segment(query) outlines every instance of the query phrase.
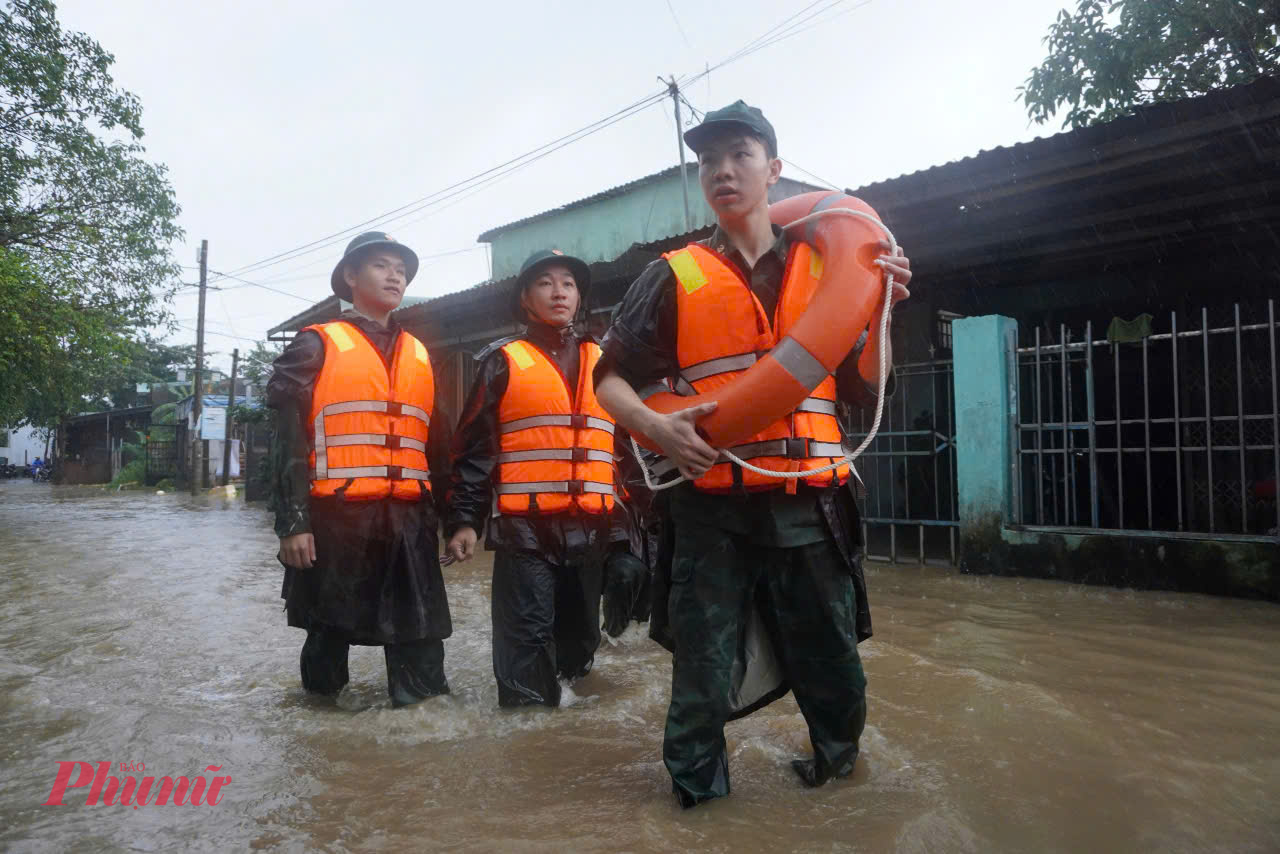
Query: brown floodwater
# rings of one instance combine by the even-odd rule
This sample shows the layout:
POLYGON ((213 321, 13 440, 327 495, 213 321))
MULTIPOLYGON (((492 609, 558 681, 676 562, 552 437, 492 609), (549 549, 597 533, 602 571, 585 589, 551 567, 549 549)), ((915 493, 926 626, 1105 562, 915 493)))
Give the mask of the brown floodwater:
POLYGON ((868 571, 876 636, 861 646, 869 680, 870 713, 861 758, 852 779, 817 790, 802 789, 787 763, 808 750, 804 721, 790 697, 728 728, 733 795, 686 813, 676 806, 659 756, 670 674, 670 657, 636 626, 599 651, 594 672, 574 686, 560 710, 498 710, 489 657, 488 558, 445 570, 456 633, 446 643, 446 666, 454 694, 405 709, 389 708, 381 650, 353 648, 350 684, 335 705, 312 701, 300 691, 297 660, 303 634, 285 626, 271 524, 263 507, 224 497, 116 493, 0 481, 0 847, 14 851, 204 850, 459 851, 1280 851, 1280 607, 1265 603, 962 575, 936 568, 873 566, 868 571), (145 763, 145 775, 231 776, 217 805, 85 806, 87 788, 67 789, 64 806, 45 806, 61 762, 86 762, 145 763))

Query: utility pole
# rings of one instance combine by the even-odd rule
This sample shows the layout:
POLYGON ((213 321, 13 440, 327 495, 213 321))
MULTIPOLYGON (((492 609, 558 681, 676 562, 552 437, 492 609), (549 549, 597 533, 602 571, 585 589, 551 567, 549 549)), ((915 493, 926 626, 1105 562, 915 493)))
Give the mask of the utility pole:
POLYGON ((232 436, 232 412, 235 400, 235 387, 238 363, 238 348, 234 348, 233 352, 225 427, 225 433, 223 451, 222 473, 221 485, 226 486, 229 481, 229 471, 232 436))
POLYGON ((203 487, 204 473, 207 469, 207 445, 200 440, 200 421, 202 413, 203 389, 203 370, 208 241, 202 240, 199 256, 199 295, 197 328, 196 359, 193 388, 193 412, 196 429, 191 446, 190 488, 193 496, 203 487))
POLYGON ((683 195, 684 213, 686 233, 691 232, 692 227, 686 169, 685 149, 682 130, 682 122, 680 104, 680 91, 673 74, 670 81, 663 81, 668 83, 668 91, 674 101, 675 119, 680 165, 680 178, 683 195))

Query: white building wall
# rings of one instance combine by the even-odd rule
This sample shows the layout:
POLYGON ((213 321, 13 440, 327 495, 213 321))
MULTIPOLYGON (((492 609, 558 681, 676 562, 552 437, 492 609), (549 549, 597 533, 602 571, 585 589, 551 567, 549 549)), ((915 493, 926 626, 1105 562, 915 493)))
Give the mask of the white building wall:
POLYGON ((7 457, 9 464, 24 465, 37 457, 45 457, 47 431, 26 427, 15 429, 2 432, 8 437, 8 447, 0 447, 0 457, 7 457))

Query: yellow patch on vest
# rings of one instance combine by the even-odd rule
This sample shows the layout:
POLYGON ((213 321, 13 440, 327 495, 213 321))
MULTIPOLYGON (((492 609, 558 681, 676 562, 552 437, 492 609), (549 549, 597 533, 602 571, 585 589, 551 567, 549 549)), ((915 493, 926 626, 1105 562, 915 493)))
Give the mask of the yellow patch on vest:
POLYGON ((422 342, 415 337, 413 339, 414 353, 416 358, 425 365, 430 365, 429 357, 426 349, 422 342))
POLYGON ((340 352, 345 352, 352 349, 355 345, 345 328, 339 323, 325 325, 325 330, 340 352))
POLYGON ((708 283, 706 276, 691 253, 687 249, 677 252, 668 258, 669 264, 687 294, 692 294, 708 283))
POLYGON ((815 279, 821 279, 823 271, 823 260, 820 254, 815 250, 810 250, 809 269, 810 276, 815 279))
POLYGON ((515 362, 517 367, 521 370, 526 370, 534 365, 534 358, 523 342, 517 341, 509 344, 504 348, 515 362))

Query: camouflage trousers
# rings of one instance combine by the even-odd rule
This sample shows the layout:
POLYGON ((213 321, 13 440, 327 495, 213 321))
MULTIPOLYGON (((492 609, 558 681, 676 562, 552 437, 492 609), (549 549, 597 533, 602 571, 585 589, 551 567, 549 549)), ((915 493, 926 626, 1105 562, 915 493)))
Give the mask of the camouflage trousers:
POLYGON ((807 725, 814 754, 814 768, 820 780, 851 773, 866 717, 865 679, 855 636, 856 597, 848 564, 832 540, 790 548, 765 548, 702 525, 684 523, 676 526, 669 607, 675 645, 671 701, 666 722, 663 755, 677 795, 685 807, 730 793, 724 726, 733 714, 730 697, 735 666, 740 674, 744 626, 752 607, 757 607, 807 725))

